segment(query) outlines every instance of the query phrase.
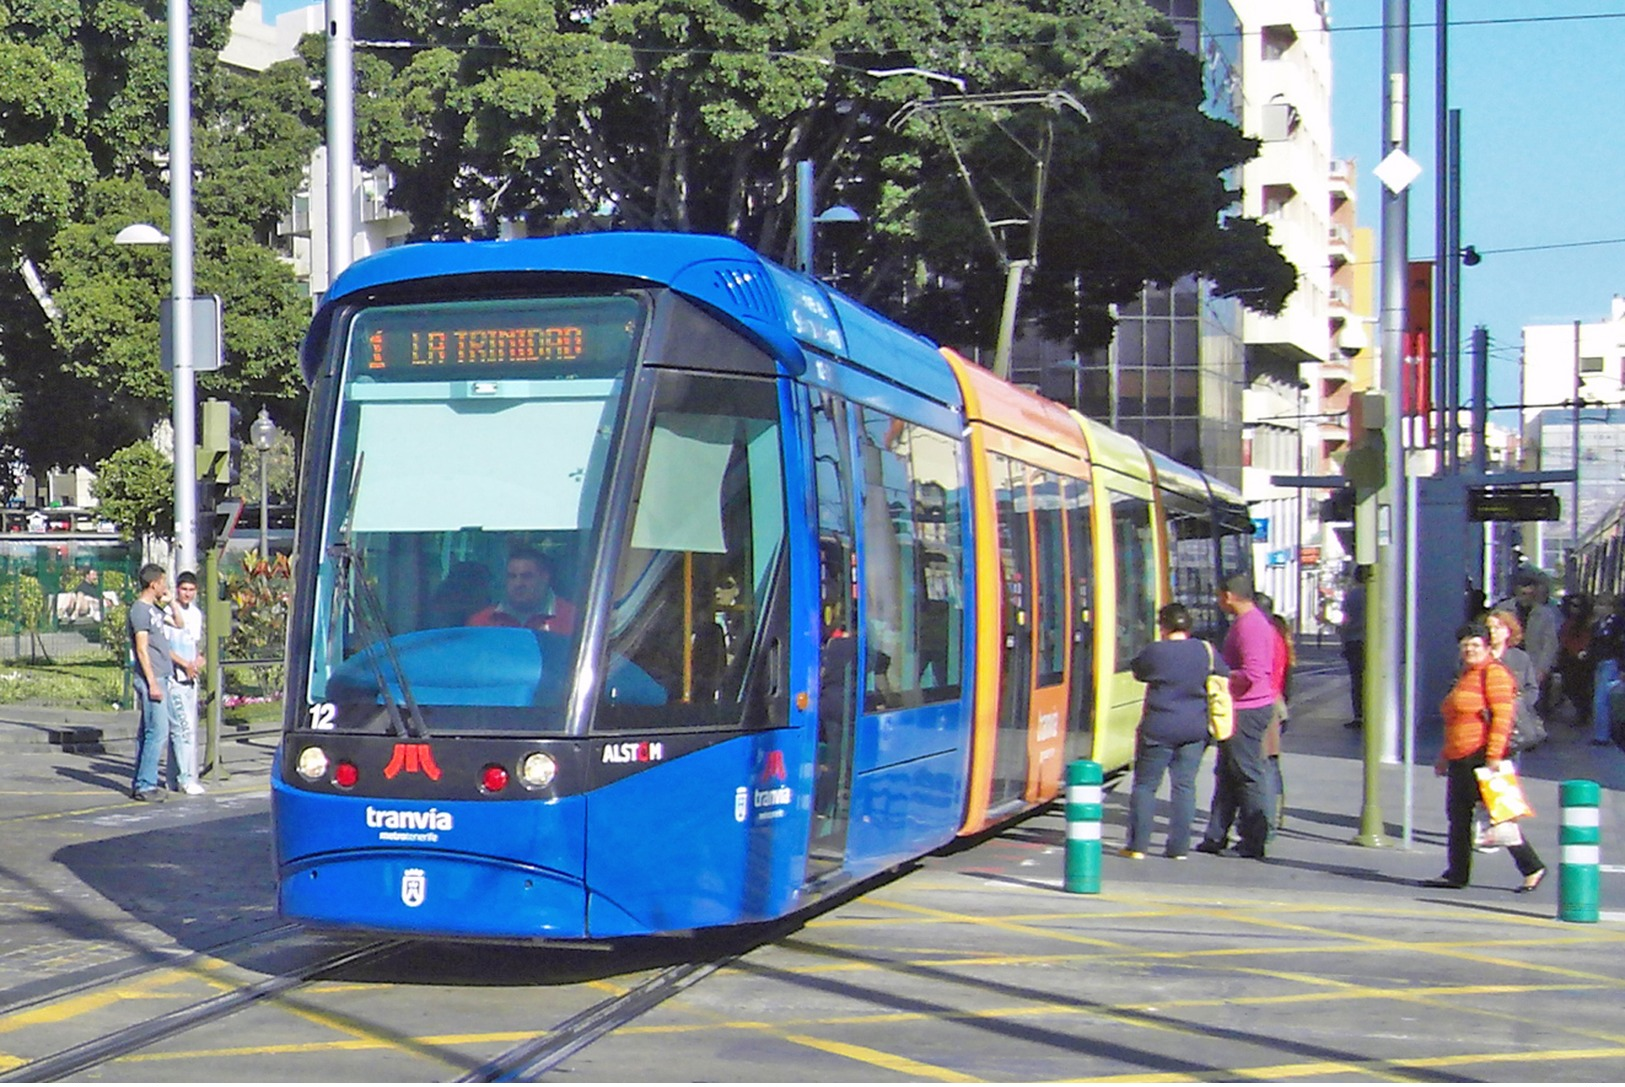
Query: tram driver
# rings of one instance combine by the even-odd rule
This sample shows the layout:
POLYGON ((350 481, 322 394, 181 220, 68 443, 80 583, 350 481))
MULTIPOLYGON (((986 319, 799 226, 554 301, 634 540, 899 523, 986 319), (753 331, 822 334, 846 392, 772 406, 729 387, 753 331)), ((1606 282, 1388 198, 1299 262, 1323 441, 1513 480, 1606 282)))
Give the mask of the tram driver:
POLYGON ((573 634, 575 622, 575 605, 557 595, 553 587, 553 564, 544 554, 531 548, 522 548, 511 553, 506 564, 505 587, 503 600, 473 614, 468 620, 469 626, 504 627, 519 627, 559 634, 573 634))

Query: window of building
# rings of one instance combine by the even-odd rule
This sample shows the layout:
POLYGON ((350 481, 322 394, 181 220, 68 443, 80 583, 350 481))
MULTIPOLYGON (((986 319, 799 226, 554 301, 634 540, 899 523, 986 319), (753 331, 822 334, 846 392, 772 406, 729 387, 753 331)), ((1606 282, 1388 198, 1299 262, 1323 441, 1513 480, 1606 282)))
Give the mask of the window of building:
POLYGON ((1278 24, 1264 27, 1261 34, 1261 56, 1265 61, 1282 59, 1297 41, 1297 34, 1290 24, 1278 24))

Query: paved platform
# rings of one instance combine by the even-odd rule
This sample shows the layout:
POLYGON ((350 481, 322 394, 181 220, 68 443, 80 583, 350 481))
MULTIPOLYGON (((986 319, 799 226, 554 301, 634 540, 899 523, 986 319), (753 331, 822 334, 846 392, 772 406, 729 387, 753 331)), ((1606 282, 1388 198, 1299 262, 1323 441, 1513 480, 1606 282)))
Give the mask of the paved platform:
MULTIPOLYGON (((1417 886, 1443 869, 1443 783, 1431 775, 1432 746, 1425 741, 1416 768, 1382 766, 1379 797, 1386 846, 1352 845, 1361 820, 1360 736, 1345 727, 1347 686, 1334 648, 1307 649, 1284 760, 1288 818, 1264 862, 1193 854, 1187 861, 1120 859, 1127 787, 1108 794, 1103 889, 1092 896, 1062 891, 1065 827, 1054 809, 989 839, 934 856, 750 953, 571 1058, 552 1078, 629 1081, 1332 1080, 1617 1080, 1625 1049, 1618 1013, 1625 966, 1625 755, 1556 720, 1548 745, 1524 758, 1524 775, 1538 814, 1528 835, 1555 872, 1534 895, 1513 895, 1519 876, 1505 853, 1477 855, 1472 886, 1455 892, 1417 886), (1557 785, 1580 776, 1603 784, 1603 921, 1584 925, 1556 921, 1557 785)), ((208 783, 208 794, 155 805, 128 801, 129 745, 81 756, 36 746, 5 749, 0 813, 0 1054, 27 1054, 24 1017, 2 1009, 124 962, 163 959, 273 919, 266 778, 274 735, 235 737, 225 746, 229 779, 208 783)), ((101 1070, 99 1080, 455 1078, 463 1063, 515 1043, 527 1021, 544 1030, 566 987, 546 982, 545 960, 510 949, 488 960, 476 987, 436 969, 450 953, 429 950, 388 974, 338 979, 286 1006, 272 1001, 221 1033, 101 1070), (432 1050, 443 1059, 434 1069, 411 1063, 432 1050)), ((62 1008, 50 1029, 89 1037, 120 1004, 153 999, 148 992, 62 1008)), ((587 984, 600 995, 623 986, 612 958, 587 984)), ((1200 777, 1199 822, 1211 787, 1211 755, 1200 777)))

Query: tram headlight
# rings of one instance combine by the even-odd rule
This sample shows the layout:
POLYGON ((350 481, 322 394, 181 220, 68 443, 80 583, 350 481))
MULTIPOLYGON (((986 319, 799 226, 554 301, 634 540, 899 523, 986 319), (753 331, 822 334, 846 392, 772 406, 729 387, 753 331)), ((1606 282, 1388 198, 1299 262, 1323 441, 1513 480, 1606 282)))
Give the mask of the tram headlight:
POLYGON ((480 779, 481 787, 486 793, 494 793, 502 791, 507 786, 509 779, 508 771, 500 765, 490 764, 483 768, 480 779))
POLYGON ((312 746, 304 749, 298 757, 296 764, 297 771, 301 777, 310 782, 315 782, 325 777, 329 767, 329 758, 321 747, 312 746))
POLYGON ((554 781, 557 771, 556 761, 547 753, 535 752, 524 757, 519 764, 519 778, 526 787, 537 788, 546 787, 554 781))
POLYGON ((339 787, 348 789, 354 786, 359 779, 359 770, 355 763, 346 760, 340 760, 335 766, 333 776, 334 783, 339 787))

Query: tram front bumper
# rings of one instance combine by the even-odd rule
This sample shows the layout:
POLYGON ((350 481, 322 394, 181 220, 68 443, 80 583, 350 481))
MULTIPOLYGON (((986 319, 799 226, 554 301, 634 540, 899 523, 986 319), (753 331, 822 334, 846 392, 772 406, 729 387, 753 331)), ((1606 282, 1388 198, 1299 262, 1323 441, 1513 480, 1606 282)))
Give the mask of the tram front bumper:
POLYGON ((579 881, 537 868, 489 858, 445 853, 369 849, 364 852, 314 857, 286 867, 280 872, 278 906, 281 916, 316 926, 405 933, 423 936, 516 939, 585 939, 587 891, 579 881))

